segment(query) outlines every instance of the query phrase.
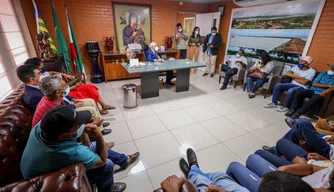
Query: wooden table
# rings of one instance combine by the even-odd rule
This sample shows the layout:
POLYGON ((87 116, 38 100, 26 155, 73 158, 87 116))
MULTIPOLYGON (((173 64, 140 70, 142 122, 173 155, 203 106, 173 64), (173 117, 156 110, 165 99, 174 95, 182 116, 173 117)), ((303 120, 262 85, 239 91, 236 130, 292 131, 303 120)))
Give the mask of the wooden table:
MULTIPOLYGON (((131 78, 138 78, 141 76, 138 74, 129 74, 122 66, 122 60, 123 58, 126 63, 127 61, 127 57, 125 52, 119 53, 121 52, 101 52, 103 67, 105 81, 106 83, 110 80, 130 79, 131 78)), ((176 59, 179 59, 179 50, 167 50, 162 52, 162 51, 158 52, 159 56, 165 55, 168 57, 172 57, 176 59)), ((143 53, 136 53, 136 57, 134 58, 138 58, 140 62, 141 61, 146 61, 145 57, 144 57, 143 53)))

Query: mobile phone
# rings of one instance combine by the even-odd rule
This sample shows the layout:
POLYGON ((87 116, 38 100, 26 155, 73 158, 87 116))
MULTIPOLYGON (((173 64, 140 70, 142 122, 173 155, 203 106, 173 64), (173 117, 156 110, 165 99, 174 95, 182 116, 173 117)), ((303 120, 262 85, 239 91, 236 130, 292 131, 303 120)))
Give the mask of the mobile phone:
POLYGON ((331 120, 327 120, 328 124, 331 125, 333 124, 331 120))

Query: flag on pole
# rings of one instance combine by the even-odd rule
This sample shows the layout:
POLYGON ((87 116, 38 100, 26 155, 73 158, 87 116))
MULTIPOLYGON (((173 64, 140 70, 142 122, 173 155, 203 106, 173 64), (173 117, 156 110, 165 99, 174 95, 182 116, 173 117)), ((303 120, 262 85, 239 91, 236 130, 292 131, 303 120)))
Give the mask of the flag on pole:
POLYGON ((65 9, 67 17, 68 30, 69 34, 70 44, 71 54, 74 64, 74 71, 77 72, 81 72, 85 74, 86 75, 83 64, 79 49, 77 44, 73 29, 69 15, 65 4, 65 9))
MULTIPOLYGON (((32 0, 33 5, 34 7, 34 11, 36 22, 37 29, 37 33, 44 32, 45 32, 49 33, 43 20, 38 10, 34 0, 32 0)), ((48 38, 51 48, 56 55, 58 53, 55 45, 51 37, 48 38)))
POLYGON ((70 58, 69 58, 67 45, 65 40, 59 23, 58 18, 56 14, 54 5, 53 0, 51 0, 52 12, 52 13, 56 35, 58 49, 58 53, 59 55, 63 55, 65 60, 67 71, 68 73, 72 73, 72 71, 70 63, 70 58))

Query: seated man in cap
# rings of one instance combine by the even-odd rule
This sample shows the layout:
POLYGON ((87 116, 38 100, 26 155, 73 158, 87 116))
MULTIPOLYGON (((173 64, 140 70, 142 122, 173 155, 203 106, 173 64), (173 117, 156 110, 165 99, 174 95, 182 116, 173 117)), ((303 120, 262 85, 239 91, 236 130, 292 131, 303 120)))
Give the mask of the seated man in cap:
POLYGON ((300 90, 296 92, 294 97, 293 100, 291 108, 285 115, 292 118, 293 119, 299 118, 300 116, 305 114, 314 107, 322 103, 324 98, 327 94, 331 94, 332 91, 334 91, 334 65, 328 65, 329 67, 328 71, 320 73, 315 79, 312 84, 312 87, 309 88, 304 90, 300 90), (310 100, 307 104, 303 105, 303 102, 305 98, 310 98, 310 100))
POLYGON ((300 57, 300 63, 296 66, 289 70, 285 75, 291 78, 293 78, 292 79, 291 83, 279 83, 275 85, 273 93, 272 102, 263 106, 266 108, 274 108, 278 107, 278 100, 281 93, 281 92, 288 91, 288 93, 284 106, 279 107, 277 110, 279 112, 284 112, 288 111, 291 106, 293 98, 297 90, 303 90, 308 88, 308 84, 312 81, 316 73, 317 72, 313 69, 309 67, 313 60, 311 56, 307 56, 303 57, 300 57))
POLYGON ((91 113, 88 111, 76 111, 64 105, 60 105, 48 111, 44 116, 41 122, 37 124, 35 128, 31 131, 26 147, 23 153, 20 168, 24 179, 30 179, 44 173, 55 171, 75 163, 81 163, 86 167, 88 179, 92 184, 96 184, 99 192, 123 192, 126 186, 125 183, 114 183, 113 173, 115 164, 119 165, 123 171, 138 159, 139 153, 127 156, 116 152, 106 147, 103 137, 96 125, 92 124, 86 124, 91 118, 91 113), (93 137, 97 142, 90 142, 88 136, 93 137), (78 143, 76 139, 80 137, 82 144, 78 143))

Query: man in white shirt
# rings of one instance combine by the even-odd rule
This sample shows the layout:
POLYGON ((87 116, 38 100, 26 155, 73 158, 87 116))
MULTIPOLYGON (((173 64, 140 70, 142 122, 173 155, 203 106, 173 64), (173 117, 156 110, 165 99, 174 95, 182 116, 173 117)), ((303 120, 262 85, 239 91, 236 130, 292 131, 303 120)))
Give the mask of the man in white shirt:
POLYGON ((297 91, 301 89, 307 89, 308 87, 309 82, 311 82, 315 76, 316 72, 315 70, 309 67, 313 60, 312 57, 308 56, 303 56, 305 57, 300 57, 300 61, 297 66, 294 67, 286 73, 286 77, 287 76, 293 79, 292 80, 291 83, 278 83, 274 88, 272 100, 272 103, 264 105, 265 108, 276 108, 278 103, 278 99, 281 92, 286 91, 288 91, 288 94, 286 98, 285 105, 278 108, 277 111, 280 112, 286 112, 291 107, 294 96, 296 92, 297 91))
POLYGON ((238 73, 238 69, 239 70, 242 68, 246 68, 247 66, 247 60, 245 56, 244 58, 244 50, 240 49, 236 55, 230 58, 226 61, 226 64, 223 64, 221 70, 225 72, 225 76, 223 86, 219 89, 221 90, 225 90, 227 87, 229 81, 232 77, 234 75, 238 73))

